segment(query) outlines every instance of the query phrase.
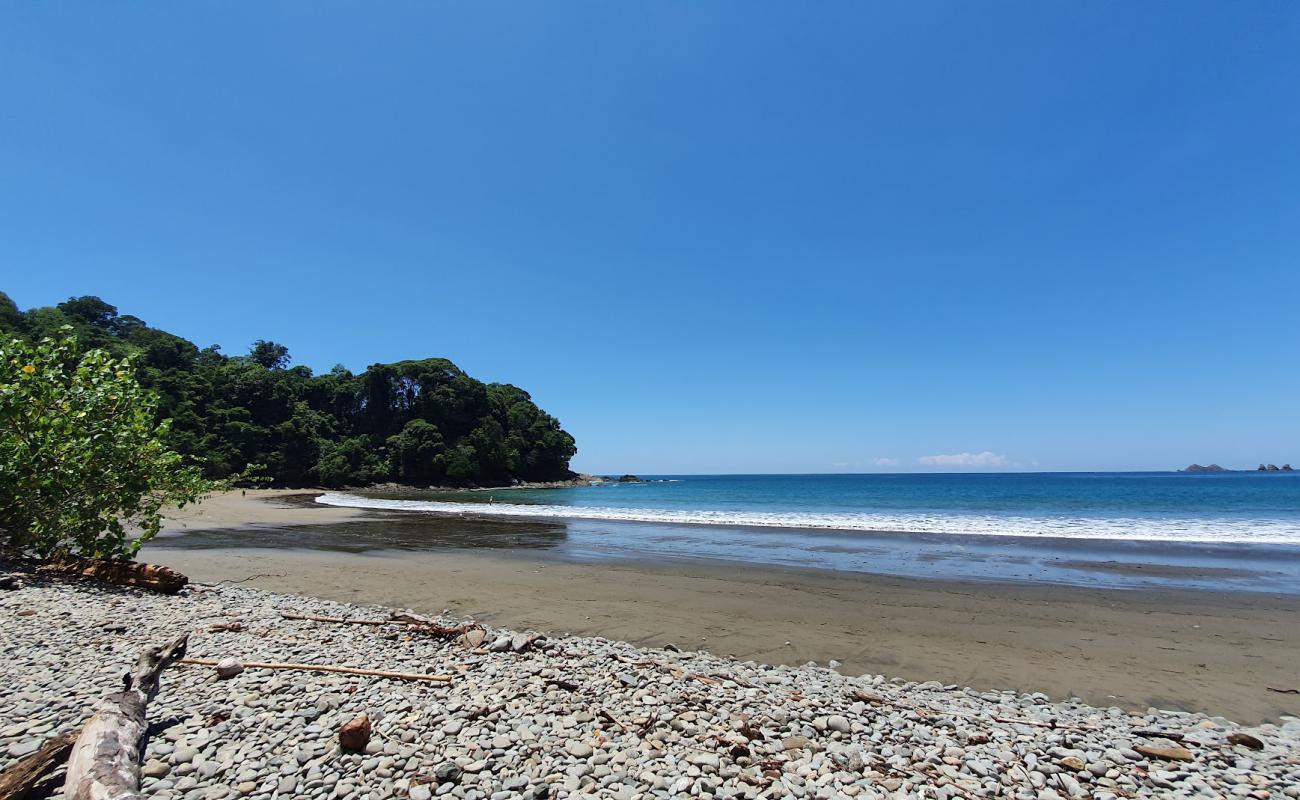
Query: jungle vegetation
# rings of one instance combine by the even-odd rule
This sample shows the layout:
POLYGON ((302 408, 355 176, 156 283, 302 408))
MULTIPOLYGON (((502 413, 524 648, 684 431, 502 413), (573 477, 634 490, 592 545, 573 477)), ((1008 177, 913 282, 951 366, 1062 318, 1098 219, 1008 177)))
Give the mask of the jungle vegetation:
POLYGON ((478 381, 444 358, 431 358, 372 365, 359 374, 338 365, 323 375, 293 364, 288 348, 274 341, 258 339, 244 355, 225 355, 217 345, 202 348, 180 336, 150 326, 95 296, 74 297, 56 306, 20 310, 8 296, 0 292, 0 339, 36 346, 43 340, 62 341, 70 334, 80 352, 103 351, 107 358, 127 361, 134 379, 152 396, 148 407, 156 423, 168 421, 161 431, 166 446, 211 480, 258 472, 276 486, 355 486, 394 482, 414 485, 495 486, 521 481, 563 480, 572 476, 567 465, 576 451, 574 439, 520 387, 478 381))

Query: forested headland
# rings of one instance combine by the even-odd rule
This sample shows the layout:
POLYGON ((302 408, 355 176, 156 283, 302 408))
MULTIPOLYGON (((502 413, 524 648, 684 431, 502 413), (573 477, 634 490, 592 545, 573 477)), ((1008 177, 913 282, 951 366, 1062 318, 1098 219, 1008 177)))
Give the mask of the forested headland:
POLYGON ((225 355, 217 345, 202 348, 180 336, 150 326, 95 296, 76 297, 60 304, 21 311, 8 296, 0 292, 0 338, 18 337, 29 342, 64 336, 69 325, 81 349, 101 348, 117 358, 130 357, 141 384, 158 395, 158 417, 172 420, 167 444, 215 478, 237 475, 258 464, 255 471, 279 486, 353 486, 392 482, 415 485, 498 486, 523 481, 555 481, 574 477, 567 465, 576 451, 575 441, 552 416, 536 406, 526 391, 511 385, 477 381, 446 359, 434 358, 373 365, 357 375, 340 365, 319 376, 306 366, 291 366, 289 349, 272 341, 257 340, 246 355, 225 355))

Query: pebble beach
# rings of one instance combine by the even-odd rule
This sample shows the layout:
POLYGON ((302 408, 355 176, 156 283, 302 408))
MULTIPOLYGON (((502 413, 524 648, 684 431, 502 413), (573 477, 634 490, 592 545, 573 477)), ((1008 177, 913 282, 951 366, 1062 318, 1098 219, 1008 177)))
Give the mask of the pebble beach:
MULTIPOLYGON (((247 667, 224 679, 210 666, 182 665, 168 671, 148 712, 152 728, 144 754, 142 794, 160 799, 391 798, 711 797, 934 798, 1300 797, 1300 719, 1249 727, 1202 714, 1092 707, 1072 698, 911 682, 885 675, 845 675, 831 665, 771 666, 673 648, 643 648, 595 637, 548 637, 488 627, 457 637, 425 635, 400 624, 356 625, 284 618, 288 614, 388 621, 395 611, 280 594, 231 585, 193 586, 176 596, 39 577, 0 595, 0 632, 8 661, 0 691, 0 765, 7 767, 38 748, 47 738, 77 728, 97 698, 120 687, 121 676, 143 649, 189 631, 190 658, 301 663, 448 676, 448 683, 247 667), (338 730, 364 713, 373 731, 355 753, 342 749, 338 730)), ((442 617, 436 623, 463 627, 469 620, 442 617)))

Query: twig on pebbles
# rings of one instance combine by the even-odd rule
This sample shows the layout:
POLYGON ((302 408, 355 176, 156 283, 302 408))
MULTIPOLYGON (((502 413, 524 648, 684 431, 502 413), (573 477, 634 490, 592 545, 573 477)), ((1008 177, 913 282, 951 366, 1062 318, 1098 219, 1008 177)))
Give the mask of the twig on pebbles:
MULTIPOLYGON (((441 675, 432 675, 345 667, 341 666, 267 662, 244 662, 244 668, 252 669, 288 670, 326 672, 404 680, 444 683, 449 683, 453 680, 451 676, 441 675)), ((186 658, 179 663, 203 666, 216 666, 218 662, 214 660, 191 658, 186 658)))
POLYGON ((241 579, 226 579, 218 581, 209 585, 213 587, 219 586, 224 584, 233 585, 245 583, 259 578, 278 577, 285 577, 285 573, 257 573, 241 579))
POLYGON ((374 627, 389 626, 403 626, 410 631, 432 635, 440 638, 449 639, 479 628, 477 623, 469 623, 453 626, 442 625, 436 621, 408 616, 397 616, 393 618, 380 620, 316 615, 308 615, 282 611, 281 617, 290 620, 310 621, 339 624, 361 625, 374 627))

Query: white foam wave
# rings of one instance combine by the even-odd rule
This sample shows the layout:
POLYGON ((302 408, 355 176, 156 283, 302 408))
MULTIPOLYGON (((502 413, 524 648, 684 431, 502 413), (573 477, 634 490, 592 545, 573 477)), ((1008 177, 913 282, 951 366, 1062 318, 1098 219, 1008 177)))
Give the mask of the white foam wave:
POLYGON ((346 493, 324 493, 315 500, 326 505, 439 514, 615 521, 693 525, 763 527, 826 530, 989 535, 1026 537, 1212 543, 1300 544, 1300 524, 1292 520, 1263 518, 1249 519, 1222 518, 1013 516, 971 514, 842 512, 838 513, 642 509, 613 507, 586 507, 542 504, 470 503, 370 498, 346 493))

